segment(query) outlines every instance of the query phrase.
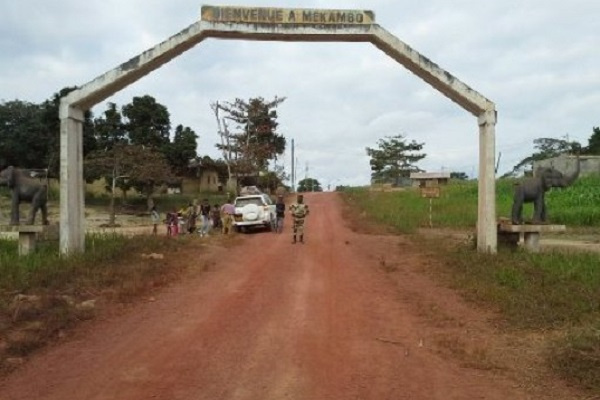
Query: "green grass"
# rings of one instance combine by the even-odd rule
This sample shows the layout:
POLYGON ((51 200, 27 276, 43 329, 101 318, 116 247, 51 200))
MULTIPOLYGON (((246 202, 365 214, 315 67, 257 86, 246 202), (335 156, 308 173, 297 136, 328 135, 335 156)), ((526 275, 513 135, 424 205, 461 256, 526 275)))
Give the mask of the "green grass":
POLYGON ((168 255, 187 242, 186 237, 179 240, 167 240, 163 237, 139 236, 130 238, 117 235, 88 235, 86 239, 86 252, 68 256, 59 256, 56 243, 39 242, 35 252, 25 256, 18 256, 17 241, 0 240, 0 334, 4 345, 0 352, 0 372, 10 371, 13 367, 8 361, 12 357, 24 357, 53 340, 65 329, 81 321, 94 317, 94 311, 76 306, 87 300, 110 301, 128 301, 154 287, 163 285, 176 277, 181 271, 166 268, 161 260, 151 261, 142 259, 141 254, 154 252, 168 255), (20 302, 19 296, 31 297, 37 300, 20 302))
POLYGON ((443 260, 444 274, 455 288, 461 291, 465 297, 488 308, 498 310, 508 328, 525 331, 562 332, 561 338, 546 344, 549 350, 545 361, 560 377, 600 395, 600 253, 553 252, 535 254, 522 251, 511 252, 505 249, 494 256, 476 253, 473 249, 460 248, 452 250, 440 250, 436 258, 443 260))
POLYGON ((600 254, 584 252, 578 253, 552 252, 534 253, 504 250, 493 256, 479 253, 463 247, 459 247, 452 250, 446 249, 436 256, 442 259, 452 278, 456 287, 461 289, 467 297, 499 309, 510 326, 520 329, 544 330, 584 324, 594 320, 600 320, 600 254))
MULTIPOLYGON (((452 247, 448 242, 419 236, 418 243, 430 244, 421 248, 440 263, 438 270, 448 283, 472 301, 498 311, 507 327, 515 330, 561 332, 561 338, 548 344, 547 363, 559 376, 600 395, 600 253, 562 251, 535 253, 502 249, 495 255, 477 253, 473 246, 463 243, 452 247)), ((344 199, 369 217, 400 232, 411 233, 429 225, 429 200, 420 198, 417 189, 392 192, 370 192, 365 189, 348 189, 343 192, 344 199)), ((550 191, 546 197, 550 223, 566 224, 570 230, 584 229, 597 233, 600 225, 600 177, 590 177, 578 180, 571 188, 550 191)), ((441 197, 432 201, 433 209, 432 218, 433 226, 474 232, 477 220, 477 183, 465 182, 442 187, 441 197)), ((514 180, 499 180, 496 187, 497 215, 510 217, 514 180)), ((524 216, 529 219, 533 211, 531 205, 525 205, 524 216)))
POLYGON ((583 328, 573 329, 567 336, 556 341, 553 347, 549 358, 551 366, 556 373, 568 380, 575 381, 578 385, 595 392, 600 393, 598 389, 600 386, 600 345, 600 323, 583 328))
MULTIPOLYGON (((349 202, 366 211, 374 219, 392 226, 401 232, 410 233, 421 227, 429 226, 430 200, 420 197, 418 188, 408 188, 402 191, 386 192, 371 191, 362 189, 348 189, 343 192, 349 202)), ((572 187, 561 189, 553 189, 546 194, 546 201, 550 223, 581 227, 600 227, 600 176, 581 178, 572 187)), ((441 197, 431 200, 431 219, 433 227, 452 228, 474 228, 477 222, 478 187, 476 182, 468 182, 457 182, 441 187, 441 197)), ((498 216, 509 218, 511 214, 513 191, 514 184, 518 181, 511 179, 503 179, 496 182, 496 204, 498 216)), ((530 204, 525 204, 523 212, 525 219, 531 219, 534 207, 530 204)))
POLYGON ((126 265, 121 265, 124 260, 129 258, 131 254, 139 254, 145 251, 157 252, 170 250, 175 245, 175 241, 166 241, 159 237, 147 236, 141 236, 129 238, 118 235, 96 235, 86 235, 86 252, 66 257, 60 257, 55 242, 40 242, 35 251, 25 256, 18 256, 17 241, 5 240, 0 240, 0 291, 5 291, 25 293, 31 291, 42 290, 79 290, 84 287, 91 287, 100 288, 111 284, 121 279, 127 279, 128 275, 135 274, 136 263, 131 263, 131 268, 126 265))

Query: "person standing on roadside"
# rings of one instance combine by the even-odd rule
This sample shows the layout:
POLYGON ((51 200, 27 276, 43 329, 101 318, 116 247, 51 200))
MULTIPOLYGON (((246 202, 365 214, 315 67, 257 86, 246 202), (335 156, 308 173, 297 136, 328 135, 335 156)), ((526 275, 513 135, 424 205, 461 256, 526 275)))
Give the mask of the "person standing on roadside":
POLYGON ((275 226, 275 230, 273 230, 277 233, 282 233, 285 214, 285 205, 282 194, 277 197, 277 201, 275 205, 276 219, 275 226))
POLYGON ((194 233, 196 229, 197 211, 197 201, 195 200, 191 203, 190 203, 188 208, 186 211, 187 231, 190 235, 194 233))
POLYGON ((204 199, 201 205, 200 206, 201 224, 202 222, 200 236, 208 236, 208 235, 210 228, 210 220, 211 206, 208 201, 208 199, 204 199))
POLYGON ((308 205, 304 204, 303 195, 299 194, 297 197, 297 202, 291 205, 290 209, 293 219, 293 244, 297 243, 297 236, 300 242, 304 244, 304 226, 305 218, 309 215, 309 210, 308 205))
POLYGON ((226 203, 221 206, 222 230, 222 234, 229 234, 232 232, 233 224, 233 220, 235 212, 235 207, 232 203, 230 198, 226 203))
POLYGON ((151 209, 150 214, 151 221, 153 225, 153 235, 157 235, 157 231, 158 225, 160 221, 160 216, 155 205, 153 205, 151 209))
POLYGON ((220 208, 219 204, 215 203, 211 211, 212 229, 220 229, 221 227, 221 217, 220 208))

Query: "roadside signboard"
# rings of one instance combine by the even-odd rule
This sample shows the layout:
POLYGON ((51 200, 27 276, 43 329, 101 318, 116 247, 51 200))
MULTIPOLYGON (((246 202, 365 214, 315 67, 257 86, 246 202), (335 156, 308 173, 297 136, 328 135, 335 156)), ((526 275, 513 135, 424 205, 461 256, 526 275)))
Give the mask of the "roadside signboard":
POLYGON ((426 198, 439 198, 441 193, 440 187, 438 186, 433 186, 431 187, 420 187, 420 191, 421 197, 426 198))

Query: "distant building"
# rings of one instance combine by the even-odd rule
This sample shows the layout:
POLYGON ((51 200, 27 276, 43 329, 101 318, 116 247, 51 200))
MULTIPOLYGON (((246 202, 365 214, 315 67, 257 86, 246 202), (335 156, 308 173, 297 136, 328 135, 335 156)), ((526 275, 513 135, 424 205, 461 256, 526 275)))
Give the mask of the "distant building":
POLYGON ((189 177, 183 178, 182 189, 183 194, 189 194, 207 192, 218 192, 223 190, 223 186, 221 182, 219 182, 219 177, 217 171, 211 170, 204 170, 200 172, 198 177, 189 177))
POLYGON ((413 186, 426 187, 446 185, 449 182, 451 173, 449 172, 415 172, 410 174, 410 178, 413 182, 413 186))

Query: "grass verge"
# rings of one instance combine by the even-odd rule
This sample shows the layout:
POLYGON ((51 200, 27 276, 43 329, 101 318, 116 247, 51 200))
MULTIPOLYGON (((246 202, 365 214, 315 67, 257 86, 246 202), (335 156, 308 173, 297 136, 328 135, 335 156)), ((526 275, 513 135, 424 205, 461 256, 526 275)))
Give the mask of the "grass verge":
POLYGON ((167 240, 163 237, 141 236, 129 238, 117 235, 93 235, 86 238, 87 252, 67 257, 59 257, 55 244, 40 243, 34 253, 19 258, 17 251, 17 241, 0 240, 0 372, 6 373, 22 363, 27 355, 65 334, 66 329, 81 321, 93 318, 102 303, 114 301, 128 301, 152 288, 166 284, 179 276, 183 267, 167 265, 165 261, 167 255, 177 250, 187 242, 183 237, 179 240, 167 240), (141 258, 144 253, 164 254, 164 258, 141 258))
MULTIPOLYGON (((443 237, 420 237, 414 241, 437 262, 440 274, 448 285, 460 291, 464 297, 487 308, 498 310, 507 329, 526 333, 542 331, 552 333, 546 343, 546 365, 561 377, 598 395, 600 391, 600 253, 554 251, 538 253, 502 250, 495 255, 478 254, 472 245, 443 237)), ((417 191, 393 192, 370 192, 363 190, 350 190, 343 193, 346 203, 359 210, 369 218, 389 226, 396 231, 413 233, 428 220, 428 200, 419 198, 417 191)), ((443 189, 447 194, 437 201, 434 217, 434 225, 453 229, 474 228, 476 219, 476 185, 459 185, 443 189)), ((566 219, 579 228, 595 219, 596 211, 583 204, 577 219, 566 219)), ((508 212, 507 189, 501 187, 497 194, 504 200, 499 202, 498 209, 508 212)), ((572 212, 557 212, 558 215, 571 216, 572 212)))

